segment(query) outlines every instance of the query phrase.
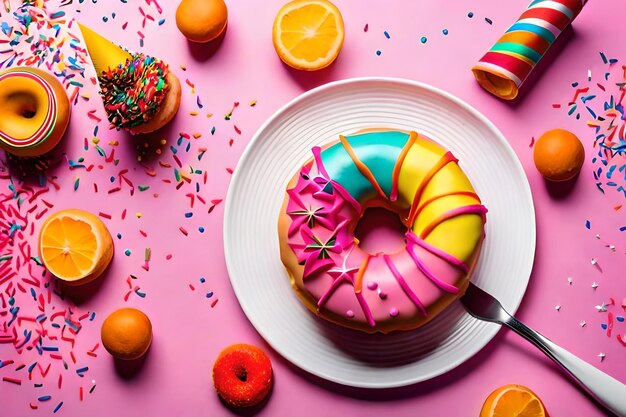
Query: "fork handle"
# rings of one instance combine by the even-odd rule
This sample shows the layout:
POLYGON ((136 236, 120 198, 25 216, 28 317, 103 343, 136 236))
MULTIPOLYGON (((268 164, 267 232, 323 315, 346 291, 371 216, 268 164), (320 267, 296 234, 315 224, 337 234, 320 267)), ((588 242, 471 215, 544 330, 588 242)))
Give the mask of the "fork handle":
POLYGON ((531 342, 566 371, 593 397, 601 404, 618 416, 626 417, 626 385, 603 372, 541 335, 513 317, 502 323, 531 342))

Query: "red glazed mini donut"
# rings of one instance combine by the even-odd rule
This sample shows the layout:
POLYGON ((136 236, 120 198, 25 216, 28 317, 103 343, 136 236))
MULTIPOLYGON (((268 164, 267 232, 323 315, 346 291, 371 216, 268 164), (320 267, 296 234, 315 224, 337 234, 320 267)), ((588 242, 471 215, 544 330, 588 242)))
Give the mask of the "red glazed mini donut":
POLYGON ((263 401, 271 389, 273 378, 271 362, 266 354, 258 347, 246 344, 235 344, 228 347, 221 352, 213 367, 213 379, 215 388, 219 396, 230 405, 238 407, 248 407, 256 405, 263 401))

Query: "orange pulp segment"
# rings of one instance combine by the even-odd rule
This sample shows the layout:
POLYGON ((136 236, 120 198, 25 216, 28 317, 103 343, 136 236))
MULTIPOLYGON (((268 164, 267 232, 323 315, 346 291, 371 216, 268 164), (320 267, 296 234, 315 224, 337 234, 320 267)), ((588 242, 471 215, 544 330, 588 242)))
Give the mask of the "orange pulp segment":
POLYGON ((283 6, 279 11, 275 19, 273 27, 273 40, 274 46, 281 60, 293 68, 304 70, 315 70, 323 68, 331 64, 337 57, 342 47, 344 38, 344 28, 342 16, 336 6, 327 0, 295 0, 283 6))
POLYGON ((481 410, 480 417, 546 417, 546 412, 543 404, 536 394, 528 388, 521 385, 510 384, 500 387, 491 393, 486 400, 481 410))
POLYGON ((83 284, 98 277, 106 269, 113 255, 113 242, 111 236, 106 227, 98 217, 91 213, 76 209, 66 209, 53 214, 44 223, 40 231, 39 242, 41 259, 44 265, 51 273, 67 283, 83 284))

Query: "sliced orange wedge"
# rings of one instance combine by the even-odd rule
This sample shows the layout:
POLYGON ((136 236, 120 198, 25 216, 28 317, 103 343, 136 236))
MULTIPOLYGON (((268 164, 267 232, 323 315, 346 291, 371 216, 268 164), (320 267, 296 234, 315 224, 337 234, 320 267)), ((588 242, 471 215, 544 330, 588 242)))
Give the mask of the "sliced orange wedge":
POLYGON ((492 392, 485 401, 480 413, 480 417, 546 417, 547 414, 543 404, 536 394, 528 388, 521 385, 510 384, 501 387, 492 392))
POLYGON ((45 267, 54 275, 69 285, 80 285, 96 279, 102 274, 112 259, 113 253, 113 240, 108 230, 102 221, 95 215, 89 212, 77 209, 65 209, 50 215, 45 221, 40 231, 39 240, 40 257, 45 267))
POLYGON ((275 19, 273 27, 273 40, 274 46, 281 60, 291 67, 302 70, 318 70, 331 64, 337 57, 342 47, 344 38, 344 26, 341 14, 335 5, 326 0, 295 0, 284 5, 279 11, 275 19))

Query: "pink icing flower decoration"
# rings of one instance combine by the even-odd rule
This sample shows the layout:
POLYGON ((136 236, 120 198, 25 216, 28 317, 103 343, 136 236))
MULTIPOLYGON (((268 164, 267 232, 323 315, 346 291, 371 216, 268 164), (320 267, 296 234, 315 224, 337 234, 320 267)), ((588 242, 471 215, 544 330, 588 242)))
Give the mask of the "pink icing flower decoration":
POLYGON ((287 214, 293 219, 288 231, 288 235, 291 236, 299 230, 305 224, 310 228, 318 224, 330 230, 334 229, 340 221, 339 217, 339 213, 343 204, 343 200, 339 198, 333 198, 329 201, 322 201, 314 198, 308 199, 308 204, 303 201, 302 197, 307 195, 299 195, 297 189, 287 190, 290 198, 287 208, 287 214))
POLYGON ((303 277, 307 277, 320 270, 336 264, 330 254, 339 254, 344 250, 348 249, 355 242, 349 238, 347 231, 347 220, 343 220, 339 225, 326 239, 320 235, 316 236, 311 228, 304 226, 301 229, 301 235, 304 243, 303 254, 305 256, 303 277))

